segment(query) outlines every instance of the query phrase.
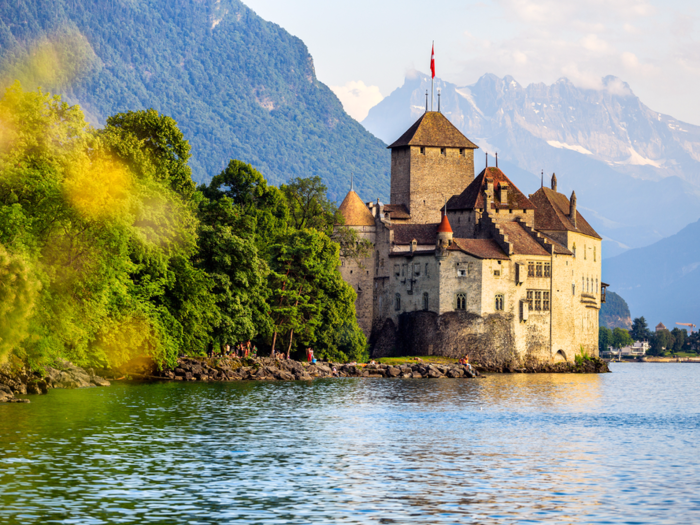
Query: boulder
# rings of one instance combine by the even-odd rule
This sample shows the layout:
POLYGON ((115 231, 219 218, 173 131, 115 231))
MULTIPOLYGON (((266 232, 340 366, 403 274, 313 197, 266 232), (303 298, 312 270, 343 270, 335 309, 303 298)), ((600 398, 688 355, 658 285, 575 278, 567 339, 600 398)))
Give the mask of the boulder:
POLYGON ((401 370, 397 367, 396 367, 391 366, 386 369, 386 376, 389 377, 393 377, 391 378, 397 377, 401 375, 401 370))
POLYGON ((278 379, 286 381, 291 381, 295 379, 294 375, 288 371, 286 370, 282 370, 278 373, 277 377, 278 379))

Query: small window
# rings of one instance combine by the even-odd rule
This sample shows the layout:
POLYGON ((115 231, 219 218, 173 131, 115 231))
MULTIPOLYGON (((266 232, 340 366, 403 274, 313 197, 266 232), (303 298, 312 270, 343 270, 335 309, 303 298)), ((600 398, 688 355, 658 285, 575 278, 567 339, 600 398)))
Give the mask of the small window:
POLYGON ((401 309, 401 298, 400 294, 396 293, 395 296, 395 309, 396 311, 400 311, 401 309))
POLYGON ((398 265, 394 265, 394 272, 396 277, 400 276, 400 266, 398 265))
POLYGON ((442 147, 444 148, 441 148, 441 155, 446 156, 446 148, 442 147))
POLYGON ((423 292, 423 309, 424 311, 428 311, 429 309, 429 295, 426 291, 424 294, 423 292))
POLYGON ((420 147, 420 154, 425 155, 425 147, 420 147))
POLYGON ((528 303, 529 310, 533 310, 534 300, 534 291, 528 289, 527 294, 527 298, 526 302, 528 303))
POLYGON ((495 307, 496 311, 503 311, 504 309, 504 296, 501 294, 497 294, 495 297, 495 307))
POLYGON ((587 248, 585 244, 584 245, 584 260, 588 259, 587 258, 587 248))
POLYGON ((458 269, 458 276, 461 277, 466 277, 467 275, 467 270, 465 269, 458 269))
POLYGON ((500 277, 501 273, 500 269, 496 269, 498 270, 494 270, 494 277, 500 277))
POLYGON ((457 293, 456 296, 456 309, 459 310, 466 310, 466 293, 457 293))
POLYGON ((535 296, 534 305, 534 310, 537 311, 542 311, 542 292, 540 291, 535 291, 534 296, 535 296))
POLYGON ((551 277, 551 263, 544 263, 544 277, 551 277))
POLYGON ((528 263, 528 277, 534 277, 535 275, 535 263, 531 261, 529 262, 528 263))
POLYGON ((596 279, 596 288, 594 292, 597 295, 599 292, 599 281, 600 280, 596 279))
POLYGON ((429 277, 429 263, 426 263, 425 266, 425 273, 426 277, 429 277))
POLYGON ((572 283, 572 295, 575 295, 575 283, 572 283))
POLYGON ((574 259, 576 256, 576 243, 573 243, 572 250, 574 259))
POLYGON ((544 290, 543 295, 543 311, 549 311, 550 309, 550 292, 544 290))
POLYGON ((464 148, 460 148, 459 152, 461 156, 465 156, 466 149, 464 148))
POLYGON ((420 276, 421 271, 421 267, 420 263, 414 263, 414 275, 416 276, 420 276))
POLYGON ((536 277, 543 277, 543 263, 541 262, 537 262, 536 265, 536 277))

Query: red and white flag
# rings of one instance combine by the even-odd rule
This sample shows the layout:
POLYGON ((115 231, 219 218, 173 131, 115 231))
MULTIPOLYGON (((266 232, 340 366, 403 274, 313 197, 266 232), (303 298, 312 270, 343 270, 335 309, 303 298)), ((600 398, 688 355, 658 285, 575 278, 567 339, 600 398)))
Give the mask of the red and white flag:
POLYGON ((432 78, 436 77, 435 76, 435 68, 434 49, 434 42, 432 46, 431 57, 430 67, 432 74, 432 78))

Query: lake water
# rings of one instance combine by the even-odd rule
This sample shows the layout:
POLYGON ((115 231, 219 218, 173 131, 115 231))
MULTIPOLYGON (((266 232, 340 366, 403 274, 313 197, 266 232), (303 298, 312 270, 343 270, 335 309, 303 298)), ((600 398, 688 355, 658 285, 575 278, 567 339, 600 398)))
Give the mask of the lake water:
POLYGON ((248 524, 357 523, 700 523, 700 485, 697 448, 700 437, 700 364, 616 364, 611 375, 502 375, 480 380, 414 380, 358 379, 320 380, 309 383, 207 383, 115 384, 111 387, 52 392, 47 396, 33 396, 31 404, 0 405, 0 523, 225 523, 248 524))

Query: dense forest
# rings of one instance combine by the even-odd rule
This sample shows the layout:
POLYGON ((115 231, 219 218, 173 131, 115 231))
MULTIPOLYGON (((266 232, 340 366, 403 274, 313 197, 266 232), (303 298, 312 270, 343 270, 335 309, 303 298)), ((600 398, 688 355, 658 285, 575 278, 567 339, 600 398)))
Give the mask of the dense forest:
POLYGON ((8 86, 18 78, 26 89, 41 87, 63 95, 70 103, 79 103, 92 125, 104 126, 107 116, 126 111, 152 108, 175 119, 192 145, 191 167, 195 181, 205 182, 226 167, 229 158, 243 159, 265 174, 271 184, 279 185, 295 177, 320 176, 328 188, 331 199, 339 201, 346 195, 353 172, 357 190, 365 199, 388 196, 389 155, 384 144, 346 114, 336 96, 316 78, 312 59, 304 43, 273 23, 266 22, 238 0, 21 0, 0 3, 0 85, 8 86))
POLYGON ((294 353, 311 344, 317 356, 341 360, 365 358, 367 344, 354 316, 355 292, 342 279, 338 270, 340 249, 361 258, 365 249, 350 229, 341 226, 342 219, 319 177, 296 178, 278 187, 269 185, 260 173, 247 164, 233 159, 209 184, 197 187, 190 174, 190 146, 173 119, 152 110, 119 113, 108 118, 103 129, 88 126, 80 109, 40 90, 26 91, 16 82, 0 97, 0 363, 12 357, 38 367, 62 357, 81 365, 114 366, 140 355, 152 355, 158 362, 173 364, 179 354, 200 355, 213 349, 253 338, 262 348, 294 353))

